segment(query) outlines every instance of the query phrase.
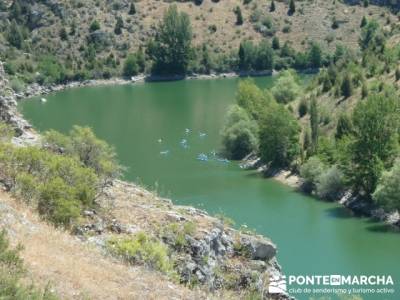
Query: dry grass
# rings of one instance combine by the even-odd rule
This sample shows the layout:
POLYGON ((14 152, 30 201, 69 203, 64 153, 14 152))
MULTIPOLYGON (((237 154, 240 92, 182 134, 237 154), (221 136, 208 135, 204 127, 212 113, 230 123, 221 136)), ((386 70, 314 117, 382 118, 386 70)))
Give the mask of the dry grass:
POLYGON ((44 223, 23 204, 17 202, 4 192, 0 192, 0 213, 2 217, 0 221, 1 227, 7 228, 11 241, 15 244, 20 243, 24 245, 23 255, 28 271, 28 276, 40 285, 45 285, 49 282, 57 294, 64 299, 198 299, 203 298, 201 294, 170 282, 160 274, 149 271, 141 267, 130 267, 102 254, 98 249, 82 242, 78 239, 65 232, 55 229, 50 225, 44 223))

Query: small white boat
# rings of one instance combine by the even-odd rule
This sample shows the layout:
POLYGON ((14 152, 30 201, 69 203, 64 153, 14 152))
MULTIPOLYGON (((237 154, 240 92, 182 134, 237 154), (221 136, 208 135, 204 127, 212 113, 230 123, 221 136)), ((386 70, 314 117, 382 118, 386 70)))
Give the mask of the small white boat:
POLYGON ((161 151, 160 154, 163 155, 168 155, 170 151, 168 150, 164 150, 166 151, 161 151))
POLYGON ((186 134, 189 134, 190 133, 190 129, 188 128, 186 128, 185 131, 186 134))
POLYGON ((42 98, 39 100, 43 103, 46 103, 47 101, 47 99, 46 98, 42 98))
POLYGON ((201 138, 205 137, 206 135, 206 133, 200 132, 199 135, 201 138))

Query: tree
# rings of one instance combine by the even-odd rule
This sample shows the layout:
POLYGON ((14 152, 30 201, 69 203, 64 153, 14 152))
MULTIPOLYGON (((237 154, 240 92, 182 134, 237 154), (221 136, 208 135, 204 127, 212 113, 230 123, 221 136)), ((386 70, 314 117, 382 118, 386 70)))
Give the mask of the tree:
POLYGON ((68 35, 66 29, 63 27, 62 27, 59 32, 60 39, 64 41, 68 40, 68 35))
POLYGON ((321 67, 322 63, 322 51, 320 47, 317 43, 312 43, 308 56, 309 62, 311 68, 317 68, 321 67))
POLYGON ((122 17, 118 16, 117 19, 116 24, 114 29, 114 33, 117 35, 120 35, 122 33, 122 29, 124 25, 122 17))
POLYGON ((241 9, 238 5, 234 10, 234 12, 236 16, 236 25, 242 25, 243 23, 243 18, 242 14, 241 9))
POLYGON ((263 93, 255 84, 253 80, 249 79, 245 80, 239 82, 238 93, 237 91, 236 100, 238 105, 246 110, 250 117, 256 120, 260 120, 265 109, 267 107, 271 104, 272 100, 270 95, 266 92, 263 93))
POLYGON ((346 74, 342 81, 341 86, 341 95, 345 98, 346 98, 350 97, 353 93, 353 85, 352 80, 349 74, 347 72, 346 74))
POLYGON ((400 80, 400 68, 397 68, 395 72, 395 80, 398 81, 400 80))
POLYGON ((313 97, 311 101, 310 108, 310 117, 311 137, 311 149, 312 153, 316 153, 318 149, 319 129, 319 116, 317 104, 315 97, 313 97))
POLYGON ((283 105, 274 103, 267 108, 260 123, 260 152, 262 160, 271 167, 286 168, 290 166, 294 159, 296 159, 300 153, 299 138, 300 128, 296 120, 293 116, 283 105))
POLYGON ((23 36, 19 27, 15 20, 14 19, 11 23, 8 35, 8 40, 10 44, 18 49, 21 49, 23 42, 23 36))
POLYGON ((135 15, 136 13, 136 8, 134 2, 131 2, 128 14, 131 15, 135 15))
POLYGON ((394 164, 391 170, 383 173, 378 185, 373 195, 373 200, 380 205, 381 205, 386 209, 390 211, 393 210, 400 210, 400 158, 394 164))
POLYGON ((271 70, 273 69, 274 61, 274 53, 271 47, 267 41, 263 40, 258 46, 256 56, 257 54, 257 56, 254 68, 257 70, 271 70))
POLYGON ((272 47, 275 51, 276 50, 280 49, 280 42, 278 37, 276 36, 274 36, 272 40, 272 47))
POLYGON ((257 146, 258 142, 257 137, 257 133, 258 131, 256 122, 250 118, 246 111, 238 105, 234 105, 228 112, 225 125, 221 132, 222 138, 223 149, 225 154, 231 159, 236 159, 236 160, 244 158, 248 154, 257 150, 257 146))
POLYGON ((245 41, 240 44, 239 49, 238 55, 239 59, 239 69, 244 71, 248 71, 251 70, 256 60, 257 50, 253 43, 250 41, 245 41))
POLYGON ((307 114, 308 110, 308 102, 306 98, 302 98, 299 104, 298 109, 298 113, 300 118, 301 118, 307 114))
POLYGON ((326 168, 322 161, 317 157, 315 156, 311 156, 307 161, 307 162, 303 164, 300 168, 300 175, 303 180, 302 188, 304 192, 311 193, 316 187, 316 185, 319 177, 325 172, 326 168))
POLYGON ((276 8, 275 6, 275 2, 276 1, 272 0, 270 6, 270 10, 269 8, 270 12, 274 12, 276 8))
POLYGON ((336 128, 335 138, 337 139, 341 139, 344 136, 349 135, 353 133, 353 126, 352 121, 349 115, 345 113, 342 113, 339 117, 336 128))
POLYGON ((277 102, 286 104, 294 100, 299 96, 301 92, 301 88, 298 82, 297 76, 292 70, 287 70, 282 72, 279 76, 277 81, 271 91, 277 102))
POLYGON ((139 67, 136 55, 130 53, 124 63, 123 71, 123 75, 128 78, 129 78, 138 74, 139 72, 139 67))
POLYGON ((289 5, 288 15, 293 15, 295 12, 296 11, 295 2, 294 0, 290 0, 289 5))
POLYGON ((191 44, 192 40, 192 29, 189 17, 186 13, 179 13, 176 5, 171 5, 164 14, 162 22, 159 24, 154 41, 149 46, 149 52, 150 56, 154 62, 152 70, 152 74, 173 74, 182 75, 186 74, 192 54, 192 48, 191 44))
POLYGON ((366 17, 364 15, 363 17, 360 24, 360 28, 362 28, 366 26, 368 22, 366 17))
POLYGON ((354 132, 352 137, 346 146, 347 150, 345 158, 345 166, 346 174, 355 189, 369 195, 374 192, 375 188, 383 170, 391 167, 398 151, 399 137, 398 137, 400 129, 398 112, 400 108, 399 102, 396 99, 395 95, 386 95, 376 94, 368 97, 367 101, 362 101, 358 103, 354 111, 352 120, 354 128, 354 132))
POLYGON ((316 193, 319 198, 331 201, 338 200, 343 195, 344 189, 344 175, 336 165, 334 165, 324 172, 319 175, 317 179, 316 186, 316 193))
POLYGON ((92 32, 96 31, 100 29, 100 25, 98 21, 96 20, 94 20, 91 24, 89 28, 89 31, 92 32))

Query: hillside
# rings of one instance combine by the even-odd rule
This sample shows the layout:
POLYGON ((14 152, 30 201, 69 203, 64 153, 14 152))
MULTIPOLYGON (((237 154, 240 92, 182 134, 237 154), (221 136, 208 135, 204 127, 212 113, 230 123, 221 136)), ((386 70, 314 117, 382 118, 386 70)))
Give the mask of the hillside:
MULTIPOLYGON (((179 11, 188 13, 193 29, 193 45, 201 50, 202 45, 206 45, 217 71, 231 71, 234 67, 230 61, 235 60, 241 42, 249 40, 259 43, 262 39, 270 42, 276 36, 282 45, 288 42, 296 51, 303 51, 309 48, 310 43, 318 43, 326 53, 332 52, 338 43, 357 50, 361 19, 365 16, 378 20, 381 25, 387 25, 398 21, 397 16, 390 12, 388 7, 375 6, 351 5, 336 1, 296 1, 296 12, 288 16, 288 5, 286 1, 275 1, 275 11, 270 11, 271 1, 258 0, 246 1, 218 1, 206 0, 197 5, 189 1, 137 1, 133 4, 128 0, 104 1, 53 1, 14 1, 7 1, 0 13, 0 51, 2 60, 6 63, 8 73, 12 76, 16 74, 20 81, 28 83, 38 80, 36 72, 44 72, 40 65, 45 57, 47 65, 52 62, 53 57, 65 68, 65 72, 76 79, 86 76, 97 78, 121 75, 123 63, 127 56, 141 48, 147 50, 148 43, 156 34, 158 25, 164 13, 171 3, 175 3, 179 11), (10 36, 22 35, 23 42, 17 41, 18 45, 10 45, 10 36), (235 12, 239 6, 244 24, 238 24, 235 12), (115 29, 119 21, 119 33, 115 29), (135 9, 132 13, 131 4, 135 9)), ((150 65, 146 62, 146 70, 149 71, 150 65)), ((17 82, 13 86, 18 89, 17 82)))

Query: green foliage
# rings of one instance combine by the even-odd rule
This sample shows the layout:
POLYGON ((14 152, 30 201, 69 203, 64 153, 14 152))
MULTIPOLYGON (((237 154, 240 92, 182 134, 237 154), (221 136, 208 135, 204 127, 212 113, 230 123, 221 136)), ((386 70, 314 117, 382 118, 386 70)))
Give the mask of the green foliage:
POLYGON ((283 106, 279 104, 271 104, 266 110, 260 122, 260 152, 262 160, 267 163, 272 167, 289 167, 293 160, 297 158, 300 153, 299 138, 300 128, 294 116, 283 106))
POLYGON ((349 115, 345 113, 344 113, 340 115, 337 123, 335 137, 337 139, 339 139, 346 135, 350 135, 353 131, 353 126, 352 121, 349 115))
POLYGON ((368 22, 365 16, 364 15, 361 21, 360 26, 362 28, 366 26, 368 22))
POLYGON ((279 76, 277 81, 271 91, 277 102, 281 103, 286 104, 296 99, 301 93, 301 88, 299 84, 297 76, 294 71, 290 70, 282 71, 279 76))
POLYGON ((302 98, 299 104, 298 109, 298 113, 300 118, 301 118, 307 114, 308 110, 308 102, 306 98, 302 98))
POLYGON ((288 13, 289 15, 293 15, 295 13, 296 9, 295 2, 294 0, 290 0, 289 3, 289 8, 288 13))
POLYGON ((21 30, 15 20, 14 19, 11 23, 7 37, 8 37, 8 41, 10 44, 18 49, 21 49, 23 44, 24 39, 22 34, 21 30))
POLYGON ((135 15, 136 13, 136 8, 134 2, 131 2, 128 14, 131 15, 135 15))
POLYGON ((344 176, 337 166, 334 165, 327 170, 322 173, 317 177, 316 184, 316 194, 322 199, 333 201, 333 200, 337 200, 343 195, 344 189, 344 176))
POLYGON ((100 29, 100 22, 99 24, 98 20, 95 20, 90 24, 89 31, 92 32, 96 31, 100 29))
POLYGON ((390 211, 391 210, 400 210, 400 160, 398 159, 394 164, 391 170, 384 172, 374 193, 373 194, 373 198, 375 202, 382 206, 386 209, 390 211))
POLYGON ((243 18, 242 14, 241 9, 238 5, 234 10, 234 12, 236 16, 236 25, 242 25, 243 23, 243 18))
POLYGON ((375 189, 379 178, 383 170, 391 166, 398 151, 399 135, 399 104, 394 94, 390 95, 375 94, 368 97, 366 101, 359 102, 354 111, 352 120, 354 128, 354 134, 347 141, 344 153, 341 157, 344 162, 345 173, 356 190, 364 192, 366 195, 370 195, 375 189))
POLYGON ((137 56, 134 54, 129 54, 127 58, 124 63, 123 70, 123 76, 129 78, 138 74, 139 72, 139 66, 137 60, 137 56))
POLYGON ((303 187, 304 191, 309 192, 310 192, 315 189, 318 179, 322 174, 324 174, 326 168, 325 166, 318 157, 314 156, 313 156, 309 158, 307 162, 303 164, 300 168, 300 175, 304 181, 303 183, 303 187))
POLYGON ((171 275, 173 272, 173 261, 168 255, 168 249, 163 243, 149 236, 145 232, 141 232, 130 238, 113 238, 107 241, 107 247, 112 254, 122 257, 130 263, 133 264, 142 263, 149 267, 159 271, 163 273, 171 275))
POLYGON ((114 32, 117 36, 118 35, 122 34, 122 30, 124 26, 123 20, 121 16, 118 16, 116 22, 115 29, 114 27, 114 32))
POLYGON ((51 56, 43 56, 40 61, 38 68, 40 75, 38 80, 40 84, 45 84, 62 83, 66 81, 66 73, 64 68, 58 61, 55 57, 51 56))
POLYGON ((274 12, 276 8, 275 3, 275 2, 276 1, 272 0, 270 6, 270 10, 269 8, 270 12, 274 12))
POLYGON ((153 74, 186 74, 192 54, 192 48, 191 44, 192 40, 192 29, 189 17, 186 13, 179 13, 176 5, 171 5, 164 14, 163 21, 159 24, 154 41, 149 44, 148 47, 149 54, 154 62, 153 68, 152 70, 153 74))
POLYGON ((345 98, 346 98, 350 97, 353 93, 353 85, 352 80, 349 74, 347 72, 343 79, 341 85, 341 95, 345 98))
POLYGON ((236 100, 238 105, 246 110, 250 117, 256 120, 260 119, 264 109, 273 101, 271 96, 268 91, 262 92, 256 85, 253 80, 249 79, 250 80, 244 80, 239 82, 238 93, 237 91, 236 100))
POLYGON ((44 136, 43 146, 56 153, 61 153, 78 158, 81 163, 86 167, 91 169, 102 179, 103 185, 107 184, 120 175, 121 169, 116 159, 116 155, 114 149, 105 142, 96 137, 90 128, 84 127, 74 126, 68 137, 52 130, 45 133, 44 136))
POLYGON ((257 150, 257 131, 258 133, 257 125, 255 121, 251 120, 246 111, 246 110, 237 105, 233 105, 228 112, 226 122, 224 127, 221 132, 222 138, 223 150, 226 155, 231 159, 242 159, 248 154, 252 152, 257 150))
POLYGON ((318 149, 319 131, 319 114, 316 99, 312 98, 310 106, 310 118, 311 138, 311 152, 315 154, 318 149))
POLYGON ((309 64, 311 68, 318 68, 322 66, 322 51, 320 47, 317 43, 312 43, 309 53, 309 64))
POLYGON ((398 81, 400 80, 400 68, 397 68, 395 72, 395 80, 398 81))
POLYGON ((166 239, 172 241, 176 250, 180 251, 184 249, 188 244, 186 237, 186 236, 190 236, 191 237, 195 234, 196 230, 196 224, 190 221, 183 223, 173 222, 175 223, 169 223, 167 226, 163 227, 161 234, 164 240, 166 239))
POLYGON ((276 50, 280 49, 280 42, 278 37, 276 36, 274 36, 272 40, 272 47, 275 51, 276 50))

